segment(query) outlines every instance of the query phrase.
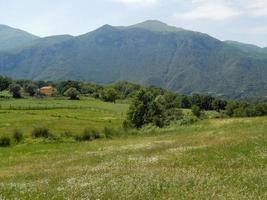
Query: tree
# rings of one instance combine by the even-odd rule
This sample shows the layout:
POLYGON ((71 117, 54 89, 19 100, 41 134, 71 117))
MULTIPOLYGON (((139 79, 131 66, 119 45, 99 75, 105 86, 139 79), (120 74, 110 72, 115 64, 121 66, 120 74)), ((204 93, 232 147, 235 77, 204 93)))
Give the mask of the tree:
POLYGON ((131 104, 127 115, 128 116, 127 118, 134 128, 140 128, 144 125, 152 121, 152 120, 149 115, 150 110, 150 105, 153 99, 153 97, 152 93, 143 89, 141 89, 136 95, 131 104))
POLYGON ((192 106, 192 111, 193 115, 199 118, 201 115, 201 110, 199 106, 195 105, 192 106))
POLYGON ((178 97, 179 105, 180 103, 180 108, 186 108, 184 109, 188 108, 191 108, 191 102, 189 97, 185 95, 180 96, 182 97, 178 97))
POLYGON ((65 92, 65 96, 67 96, 71 99, 69 100, 79 100, 78 94, 79 96, 79 91, 75 88, 72 87, 70 88, 65 92))
POLYGON ((201 96, 201 107, 199 108, 206 110, 212 110, 212 103, 214 100, 215 99, 211 96, 201 96))
POLYGON ((8 89, 8 88, 12 82, 13 81, 9 78, 2 76, 0 76, 0 91, 2 91, 8 89))
POLYGON ((57 91, 58 89, 59 94, 64 95, 65 95, 65 92, 70 88, 74 88, 80 92, 81 90, 81 85, 82 83, 78 81, 74 81, 68 80, 69 81, 64 81, 60 82, 57 86, 57 91))
POLYGON ((14 99, 15 98, 21 98, 21 86, 17 84, 11 84, 10 87, 10 91, 12 94, 14 99))
POLYGON ((234 115, 235 111, 239 106, 238 102, 234 101, 232 101, 228 103, 225 109, 226 109, 226 114, 231 117, 234 115))
POLYGON ((116 99, 118 98, 118 94, 116 90, 112 88, 106 88, 102 90, 101 94, 101 98, 102 100, 107 102, 111 102, 115 103, 116 99))
POLYGON ((25 90, 30 96, 34 96, 36 94, 37 90, 37 86, 35 84, 29 83, 31 84, 26 85, 25 90))
POLYGON ((213 100, 212 104, 212 108, 218 112, 222 111, 220 110, 225 110, 226 104, 227 106, 227 101, 223 100, 220 100, 216 99, 214 100, 213 100))

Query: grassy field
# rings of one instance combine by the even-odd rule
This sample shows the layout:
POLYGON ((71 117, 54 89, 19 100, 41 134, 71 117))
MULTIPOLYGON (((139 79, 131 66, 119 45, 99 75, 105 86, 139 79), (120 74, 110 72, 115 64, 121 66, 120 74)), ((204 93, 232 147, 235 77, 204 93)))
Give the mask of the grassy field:
MULTIPOLYGON (((260 118, 226 119, 209 119, 201 121, 189 126, 172 126, 161 130, 154 129, 143 131, 140 135, 117 138, 96 140, 92 142, 50 142, 38 141, 29 143, 25 142, 8 148, 0 148, 0 199, 155 199, 267 199, 267 117, 260 118)), ((22 129, 26 135, 35 126, 47 126, 57 133, 66 130, 81 132, 85 127, 93 127, 97 128, 108 126, 119 127, 123 119, 128 106, 124 104, 111 104, 89 99, 78 101, 56 100, 35 100, 9 100, 1 101, 0 120, 1 131, 9 132, 16 128, 22 129)))
POLYGON ((18 129, 27 134, 31 132, 34 127, 46 127, 52 130, 56 134, 60 134, 65 131, 69 131, 75 134, 80 132, 86 128, 90 128, 101 129, 106 126, 114 128, 121 126, 123 120, 128 108, 128 104, 117 104, 107 103, 89 98, 78 101, 72 101, 65 99, 44 99, 40 100, 36 99, 6 100, 0 101, 0 132, 7 133, 12 133, 14 129, 18 129))

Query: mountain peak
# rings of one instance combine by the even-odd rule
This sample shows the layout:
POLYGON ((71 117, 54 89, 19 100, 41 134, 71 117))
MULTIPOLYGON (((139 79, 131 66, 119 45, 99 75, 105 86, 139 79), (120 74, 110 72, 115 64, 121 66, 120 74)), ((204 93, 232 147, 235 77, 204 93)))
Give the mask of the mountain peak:
POLYGON ((146 29, 151 31, 164 32, 176 32, 184 30, 185 29, 174 27, 175 26, 170 26, 167 24, 157 20, 148 20, 146 21, 145 21, 141 23, 130 26, 130 28, 139 28, 146 29))

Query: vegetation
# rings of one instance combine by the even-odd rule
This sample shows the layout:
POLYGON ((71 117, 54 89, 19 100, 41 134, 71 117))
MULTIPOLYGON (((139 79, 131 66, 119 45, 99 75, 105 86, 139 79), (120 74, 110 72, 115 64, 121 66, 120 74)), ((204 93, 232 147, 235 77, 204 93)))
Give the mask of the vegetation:
POLYGON ((25 88, 25 90, 29 95, 30 96, 35 96, 37 92, 38 88, 37 85, 30 83, 31 84, 27 84, 25 88))
POLYGON ((193 115, 197 117, 198 119, 201 115, 201 111, 199 106, 195 105, 192 106, 192 111, 193 115))
MULTIPOLYGON (((14 80, 0 75, 0 199, 166 199, 267 199, 266 189, 267 101, 255 101, 259 97, 253 95, 262 95, 264 81, 254 77, 265 77, 265 53, 257 54, 262 50, 252 46, 246 46, 243 52, 234 45, 243 46, 242 44, 226 44, 202 34, 181 30, 152 20, 132 27, 117 28, 105 26, 97 31, 83 37, 59 36, 53 38, 39 39, 21 31, 13 33, 9 36, 15 44, 17 37, 21 41, 15 45, 0 42, 0 48, 21 48, 14 53, 0 53, 0 70, 12 75, 15 69, 16 77, 22 75, 30 78, 32 65, 38 66, 34 71, 36 80, 43 76, 54 78, 51 74, 41 73, 47 64, 44 55, 48 55, 51 68, 48 73, 56 66, 63 64, 67 74, 72 74, 68 58, 59 64, 53 59, 60 51, 62 57, 71 55, 77 61, 83 59, 82 64, 76 66, 82 74, 72 78, 84 80, 88 79, 100 82, 112 82, 122 78, 190 93, 195 89, 200 92, 211 91, 213 95, 202 95, 198 94, 186 95, 172 92, 153 86, 147 87, 122 81, 111 85, 101 85, 72 80, 58 82, 46 81, 14 80), (241 100, 235 101, 214 97, 223 91, 230 97, 253 96, 253 101, 241 100), (46 96, 38 90, 46 85, 58 91, 53 97, 46 96), (97 61, 98 70, 83 73, 84 65, 89 66, 97 61), (233 78, 238 87, 231 87, 223 82, 226 75, 233 78), (211 78, 205 82, 201 81, 208 70, 211 78), (133 51, 137 52, 135 56, 138 60, 131 63, 133 51), (175 71, 178 64, 182 69, 186 63, 186 70, 175 71), (190 78, 192 74, 199 74, 199 79, 190 78), (53 55, 49 55, 47 49, 53 47, 53 55), (25 40, 30 42, 26 48, 22 47, 25 40), (29 55, 36 58, 31 62, 27 61, 29 55), (168 66, 161 77, 162 66, 168 66), (125 36, 128 42, 119 44, 125 36), (241 62, 227 62, 234 58, 241 62), (258 66, 254 73, 250 73, 254 66, 258 66), (88 61, 89 56, 94 56, 93 60, 88 61), (106 57, 99 54, 104 50, 106 57), (42 62, 37 58, 42 54, 42 62), (147 42, 143 45, 144 35, 147 42), (257 89, 250 89, 256 84, 257 89), (20 65, 27 62, 27 66, 20 65), (240 80, 243 76, 246 81, 240 80)), ((0 25, 0 37, 4 36, 10 28, 0 25)), ((64 80, 55 69, 56 77, 64 80)))
MULTIPOLYGON (((267 142, 266 134, 267 124, 266 116, 261 118, 223 119, 208 119, 189 126, 174 125, 163 129, 151 129, 141 130, 137 136, 131 136, 109 140, 104 139, 91 142, 82 142, 74 143, 70 141, 61 143, 31 142, 26 145, 18 145, 11 148, 0 148, 0 165, 1 169, 0 184, 0 196, 4 199, 91 199, 141 199, 244 199, 266 199, 266 159, 265 155, 267 142)), ((115 104, 108 104, 115 108, 115 104)))
MULTIPOLYGON (((264 111, 266 105, 262 103, 257 104, 238 102, 227 102, 226 110, 221 109, 218 113, 216 99, 210 102, 211 97, 205 97, 201 95, 187 96, 173 93, 157 88, 145 88, 134 84, 122 83, 110 86, 99 86, 79 82, 76 90, 81 92, 79 101, 70 101, 64 96, 42 98, 26 96, 22 91, 24 98, 19 100, 11 98, 4 98, 0 100, 0 133, 6 133, 0 136, 0 175, 0 198, 7 199, 27 199, 31 198, 38 199, 78 199, 82 198, 89 199, 120 199, 126 196, 130 199, 197 199, 217 198, 254 199, 262 199, 266 198, 265 187, 264 151, 267 144, 266 135, 266 117, 254 118, 229 118, 215 119, 233 111, 231 116, 235 116, 240 108, 254 108, 260 111, 264 111), (102 101, 101 94, 105 87, 112 87, 118 95, 115 103, 102 101), (193 116, 194 104, 202 105, 201 111, 208 119, 200 120, 193 116), (140 114, 141 123, 136 130, 131 128, 135 121, 128 121, 133 118, 139 123, 136 114, 140 114), (123 121, 128 126, 122 127, 123 121), (188 106, 185 110, 181 105, 188 106)), ((70 88, 65 85, 65 92, 74 85, 69 81, 70 88)), ((25 88, 23 84, 30 84, 21 80, 21 88, 25 88)), ((58 88, 59 83, 53 86, 58 88)))
POLYGON ((12 80, 10 78, 6 77, 0 76, 0 91, 7 90, 11 84, 12 82, 12 80))
POLYGON ((23 139, 23 133, 19 130, 14 130, 13 135, 13 139, 15 143, 18 143, 22 141, 23 139))
POLYGON ((0 135, 0 147, 7 147, 11 145, 11 140, 9 136, 5 135, 0 135))
POLYGON ((14 29, 6 27, 3 36, 0 28, 0 74, 27 79, 44 80, 81 80, 107 84, 122 80, 161 87, 174 91, 189 94, 195 93, 210 94, 221 97, 234 98, 250 98, 266 96, 267 58, 266 50, 259 48, 253 48, 248 51, 244 45, 240 48, 226 42, 222 42, 205 34, 174 28, 157 21, 148 21, 135 26, 121 28, 121 27, 104 26, 94 32, 86 34, 81 37, 59 36, 44 38, 37 38, 27 34, 28 44, 22 47, 20 42, 25 41, 25 32, 14 32, 14 29), (9 44, 16 48, 9 52, 2 52, 3 48, 10 49, 9 44), (16 33, 16 37, 10 39, 6 36, 11 36, 16 33))
POLYGON ((66 90, 68 91, 65 92, 65 96, 67 96, 71 99, 69 100, 78 100, 79 99, 78 94, 79 96, 79 91, 75 88, 72 87, 66 90))
POLYGON ((10 87, 10 91, 12 94, 14 99, 15 98, 21 98, 21 86, 18 84, 12 84, 8 87, 10 87))
POLYGON ((39 128, 34 128, 34 130, 32 132, 32 137, 37 138, 50 138, 52 137, 52 133, 46 128, 42 127, 37 127, 39 128))
MULTIPOLYGON (((179 94, 155 87, 145 87, 135 84, 124 82, 119 82, 112 85, 104 86, 76 81, 65 81, 57 83, 49 82, 37 82, 26 80, 19 80, 15 81, 7 78, 0 79, 0 84, 5 85, 9 80, 9 85, 4 86, 9 88, 14 98, 19 98, 23 95, 42 97, 38 92, 37 86, 49 85, 56 88, 58 92, 57 98, 61 98, 67 96, 72 100, 79 99, 79 96, 84 97, 89 97, 102 100, 102 101, 116 103, 117 100, 131 104, 126 119, 123 124, 123 128, 137 128, 139 129, 150 124, 161 128, 169 125, 173 122, 187 118, 187 114, 182 113, 182 109, 192 109, 192 113, 198 118, 205 118, 205 115, 202 115, 203 111, 217 111, 217 117, 246 117, 263 116, 267 115, 267 103, 261 102, 236 101, 232 101, 221 99, 208 95, 192 94, 194 95, 188 96, 179 94), (25 88, 22 92, 21 88, 25 88)), ((13 108, 11 103, 8 108, 15 110, 16 109, 26 109, 18 107, 13 108)), ((28 104, 29 109, 35 109, 30 106, 32 104, 28 104)))

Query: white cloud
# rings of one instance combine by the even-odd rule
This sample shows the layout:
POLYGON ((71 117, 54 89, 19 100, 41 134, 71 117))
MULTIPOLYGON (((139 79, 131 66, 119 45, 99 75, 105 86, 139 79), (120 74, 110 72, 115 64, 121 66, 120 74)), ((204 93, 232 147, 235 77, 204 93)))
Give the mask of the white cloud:
POLYGON ((121 3, 125 5, 131 5, 146 6, 155 5, 159 3, 160 0, 114 0, 114 1, 121 3))
POLYGON ((256 35, 254 34, 261 35, 266 35, 267 33, 267 27, 265 26, 261 27, 257 27, 249 28, 242 28, 234 31, 239 32, 245 34, 252 34, 256 35))
POLYGON ((254 1, 247 0, 244 5, 245 5, 245 8, 247 12, 247 14, 258 17, 263 16, 267 16, 267 0, 252 0, 254 1))
POLYGON ((176 19, 181 19, 196 20, 200 19, 217 20, 223 20, 241 15, 243 13, 242 12, 238 10, 219 2, 212 3, 211 1, 206 1, 202 0, 200 1, 196 1, 199 3, 196 7, 191 10, 184 12, 177 13, 174 15, 176 19))

